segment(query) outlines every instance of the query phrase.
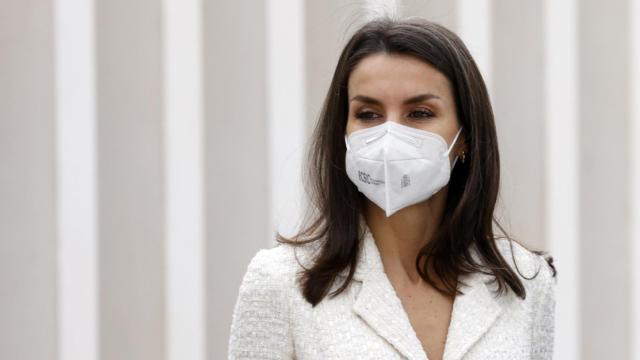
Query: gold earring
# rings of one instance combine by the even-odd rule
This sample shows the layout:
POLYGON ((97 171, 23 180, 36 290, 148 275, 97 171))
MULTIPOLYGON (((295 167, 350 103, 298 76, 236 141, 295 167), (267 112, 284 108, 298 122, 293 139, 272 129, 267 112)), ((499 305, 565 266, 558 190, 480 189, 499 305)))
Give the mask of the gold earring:
POLYGON ((466 159, 465 153, 463 150, 461 153, 461 162, 464 163, 465 163, 465 157, 466 159))

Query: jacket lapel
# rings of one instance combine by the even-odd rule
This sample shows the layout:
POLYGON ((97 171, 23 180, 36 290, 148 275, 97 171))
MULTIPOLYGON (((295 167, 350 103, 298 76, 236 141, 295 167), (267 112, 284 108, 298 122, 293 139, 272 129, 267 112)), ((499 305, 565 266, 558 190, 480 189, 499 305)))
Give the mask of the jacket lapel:
POLYGON ((482 335, 486 333, 503 311, 503 306, 493 295, 485 282, 488 281, 488 276, 480 273, 475 273, 458 277, 468 285, 466 287, 459 283, 458 288, 465 294, 456 296, 454 301, 451 319, 450 323, 443 356, 443 360, 458 360, 462 358, 478 340, 482 335))
MULTIPOLYGON (((377 333, 408 359, 427 359, 427 356, 411 324, 407 314, 384 270, 378 249, 372 236, 365 225, 365 236, 353 280, 361 281, 361 287, 356 296, 352 309, 358 315, 377 333)), ((481 272, 458 277, 468 285, 466 287, 459 283, 458 288, 465 293, 455 298, 443 356, 444 360, 460 360, 472 346, 493 324, 503 310, 502 304, 493 295, 485 282, 490 278, 481 272)), ((348 268, 341 275, 346 276, 348 268)), ((474 251, 471 256, 477 257, 474 251)))
POLYGON ((367 232, 365 236, 364 249, 361 254, 361 259, 358 264, 354 279, 363 282, 357 295, 352 308, 376 333, 388 342, 407 359, 426 359, 426 355, 411 325, 408 317, 388 278, 384 272, 379 253, 371 235, 367 232))

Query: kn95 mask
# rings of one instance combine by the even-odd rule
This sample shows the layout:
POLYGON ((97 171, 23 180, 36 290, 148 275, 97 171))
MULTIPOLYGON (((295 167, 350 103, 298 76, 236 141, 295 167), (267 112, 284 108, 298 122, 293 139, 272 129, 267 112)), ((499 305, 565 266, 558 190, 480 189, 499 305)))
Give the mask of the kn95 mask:
POLYGON ((384 123, 369 128, 353 131, 349 136, 345 135, 346 149, 345 165, 348 177, 364 195, 382 209, 388 217, 403 208, 428 199, 448 183, 452 167, 456 163, 458 156, 451 165, 448 156, 463 128, 459 129, 451 145, 447 146, 445 139, 436 133, 403 125, 392 121, 386 121, 384 123))

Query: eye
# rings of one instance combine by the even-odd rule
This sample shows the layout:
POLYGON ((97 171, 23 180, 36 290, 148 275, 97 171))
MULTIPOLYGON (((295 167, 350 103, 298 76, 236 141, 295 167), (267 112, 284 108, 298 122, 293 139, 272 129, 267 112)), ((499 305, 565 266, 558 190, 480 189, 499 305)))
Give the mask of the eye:
POLYGON ((373 112, 369 111, 364 111, 356 114, 356 118, 364 120, 370 120, 375 119, 379 117, 379 115, 373 112))
POLYGON ((425 109, 419 109, 421 110, 412 111, 409 115, 409 117, 416 118, 428 118, 433 117, 436 115, 434 113, 429 110, 425 109), (415 116, 412 115, 416 114, 415 115, 415 116))

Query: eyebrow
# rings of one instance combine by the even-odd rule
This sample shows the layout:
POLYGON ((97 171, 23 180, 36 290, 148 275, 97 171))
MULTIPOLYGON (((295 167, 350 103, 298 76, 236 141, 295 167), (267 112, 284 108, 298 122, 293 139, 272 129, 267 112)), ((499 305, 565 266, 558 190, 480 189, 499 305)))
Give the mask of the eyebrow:
MULTIPOLYGON (((407 99, 403 102, 404 105, 413 104, 432 99, 440 99, 440 97, 434 94, 430 93, 421 94, 407 99)), ((357 100, 365 103, 377 105, 382 105, 381 101, 371 97, 363 95, 356 95, 349 101, 357 100)))

